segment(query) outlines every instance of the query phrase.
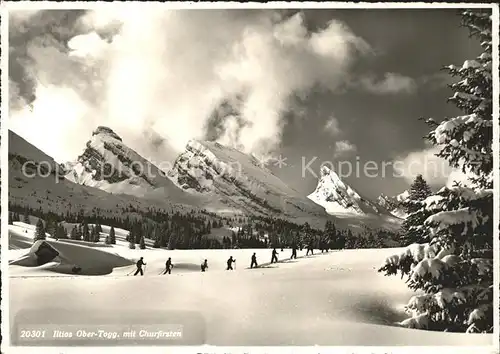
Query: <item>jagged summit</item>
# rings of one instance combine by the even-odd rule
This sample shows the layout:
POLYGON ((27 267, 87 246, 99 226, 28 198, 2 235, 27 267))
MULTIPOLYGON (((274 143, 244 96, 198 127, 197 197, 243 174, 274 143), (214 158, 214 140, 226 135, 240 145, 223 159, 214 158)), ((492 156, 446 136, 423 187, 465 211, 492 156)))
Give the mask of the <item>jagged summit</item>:
POLYGON ((165 175, 166 174, 125 144, 121 138, 110 127, 99 126, 93 132, 82 153, 75 161, 66 163, 67 173, 66 178, 73 182, 97 188, 114 193, 121 193, 142 196, 151 191, 160 188, 174 191, 178 189, 165 175))
POLYGON ((189 193, 209 195, 223 202, 237 210, 257 212, 265 214, 274 213, 282 213, 290 215, 321 215, 325 213, 319 207, 290 187, 266 168, 259 165, 256 157, 242 152, 232 147, 228 147, 213 141, 190 140, 187 144, 184 152, 179 155, 168 175, 179 187, 189 193))
POLYGON ((342 181, 340 177, 332 170, 324 164, 320 169, 320 178, 317 186, 314 192, 307 197, 324 208, 328 213, 333 215, 338 214, 356 214, 360 215, 371 214, 380 214, 387 215, 390 213, 384 208, 366 198, 362 197, 358 192, 342 181))
POLYGON ((397 195, 392 197, 381 194, 377 199, 377 203, 391 212, 391 214, 399 218, 403 219, 407 216, 402 206, 403 202, 408 199, 409 195, 409 191, 405 189, 405 191, 397 195))
POLYGON ((321 165, 320 172, 321 176, 325 176, 330 174, 331 171, 327 166, 323 165, 322 167, 321 165))
POLYGON ((107 135, 111 137, 120 141, 123 141, 121 137, 117 134, 110 128, 105 126, 99 126, 93 131, 92 136, 99 135, 107 135))
POLYGON ((345 185, 336 172, 325 165, 322 165, 320 169, 320 176, 323 177, 328 177, 333 181, 336 183, 343 185, 345 185))

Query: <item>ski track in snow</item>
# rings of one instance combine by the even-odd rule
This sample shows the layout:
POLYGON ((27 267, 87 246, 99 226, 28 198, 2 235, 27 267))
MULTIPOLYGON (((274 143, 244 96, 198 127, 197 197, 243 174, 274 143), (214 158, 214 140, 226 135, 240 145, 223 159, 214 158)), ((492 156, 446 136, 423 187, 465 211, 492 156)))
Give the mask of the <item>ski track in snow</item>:
MULTIPOLYGON (((91 324, 106 316, 121 324, 150 324, 154 318, 163 319, 180 312, 195 318, 185 331, 190 331, 192 344, 229 345, 449 345, 491 345, 492 335, 457 334, 412 330, 397 327, 394 323, 407 318, 402 309, 412 294, 399 277, 385 277, 376 271, 386 257, 398 251, 393 249, 344 250, 304 257, 306 250, 298 251, 298 259, 284 261, 292 252, 286 249, 278 255, 281 263, 270 265, 271 249, 210 250, 129 250, 121 241, 116 247, 102 247, 100 255, 114 253, 133 260, 143 256, 147 264, 144 277, 126 276, 136 265, 115 268, 110 274, 102 276, 85 276, 63 275, 36 267, 10 266, 10 322, 12 327, 32 322, 35 318, 46 324, 67 323, 91 324), (159 275, 168 257, 172 257, 175 266, 171 275, 159 275), (225 271, 226 261, 231 254, 237 261, 236 270, 225 271), (254 251, 263 267, 250 270, 250 258, 254 251), (206 257, 210 268, 204 274, 200 270, 200 264, 206 257)), ((77 345, 96 345, 91 338, 77 345)), ((21 249, 8 251, 21 256, 21 249)), ((76 246, 81 250, 88 247, 76 246)))

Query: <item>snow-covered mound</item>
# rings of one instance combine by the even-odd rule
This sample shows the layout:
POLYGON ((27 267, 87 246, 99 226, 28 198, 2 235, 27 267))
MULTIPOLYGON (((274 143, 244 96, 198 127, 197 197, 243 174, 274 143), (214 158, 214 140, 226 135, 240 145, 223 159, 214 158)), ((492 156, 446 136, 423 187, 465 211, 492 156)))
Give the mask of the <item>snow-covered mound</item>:
POLYGON ((401 204, 409 198, 409 191, 405 189, 405 191, 395 196, 391 197, 381 194, 377 199, 377 203, 386 209, 390 211, 391 214, 399 218, 405 219, 407 215, 404 209, 401 204))
POLYGON ((120 137, 110 128, 100 126, 94 131, 83 152, 75 162, 69 162, 65 164, 67 171, 66 178, 71 181, 83 185, 90 186, 114 193, 122 193, 140 196, 161 188, 163 192, 168 192, 180 195, 176 187, 166 176, 164 172, 126 145, 120 137))
POLYGON ((176 160, 172 169, 168 173, 169 177, 182 189, 194 194, 209 195, 224 202, 229 206, 244 211, 258 212, 264 214, 275 213, 294 216, 299 215, 324 215, 323 211, 316 205, 287 185, 266 168, 261 166, 256 158, 243 153, 236 149, 224 146, 218 143, 192 140, 187 144, 186 149, 176 160))
POLYGON ((309 195, 308 198, 325 208, 326 212, 333 215, 340 214, 350 214, 365 215, 369 214, 382 215, 390 215, 387 209, 377 204, 362 196, 352 188, 341 180, 337 174, 326 166, 321 166, 320 177, 317 187, 314 192, 309 195))
MULTIPOLYGON (((134 262, 115 254, 97 249, 72 243, 60 242, 52 240, 40 240, 33 243, 34 244, 21 255, 17 252, 18 257, 9 262, 11 274, 37 276, 47 276, 47 272, 72 275, 76 274, 81 275, 102 275, 111 273, 114 268, 129 266, 134 262)), ((21 235, 9 231, 9 243, 18 243, 26 239, 21 235)))

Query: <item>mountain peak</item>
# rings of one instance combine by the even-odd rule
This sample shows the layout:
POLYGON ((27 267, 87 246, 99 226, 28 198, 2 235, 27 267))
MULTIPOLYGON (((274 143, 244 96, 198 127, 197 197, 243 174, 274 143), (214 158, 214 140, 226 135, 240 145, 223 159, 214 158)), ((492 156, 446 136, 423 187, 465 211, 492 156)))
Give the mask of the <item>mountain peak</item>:
POLYGON ((92 136, 99 135, 106 135, 111 137, 120 141, 122 141, 121 137, 114 132, 111 128, 104 126, 99 126, 96 128, 97 129, 93 131, 92 136))
POLYGON ((402 206, 402 203, 408 199, 409 195, 408 189, 395 196, 388 196, 382 193, 377 199, 377 203, 391 212, 391 214, 399 218, 405 219, 407 215, 402 206))
POLYGON ((356 214, 360 215, 371 214, 388 214, 387 210, 380 208, 378 204, 373 202, 362 196, 356 191, 348 185, 331 169, 323 164, 320 169, 320 176, 316 190, 307 197, 324 208, 330 214, 356 214))
POLYGON ((326 176, 332 173, 333 171, 325 165, 323 165, 322 167, 321 165, 320 172, 321 176, 326 176))
POLYGON ((325 215, 319 207, 287 185, 270 171, 260 165, 260 160, 254 155, 245 153, 233 147, 225 146, 215 141, 203 141, 189 140, 185 151, 179 155, 168 175, 182 190, 199 195, 215 197, 225 208, 229 206, 239 212, 247 212, 268 215, 272 213, 284 213, 288 215, 325 215))
POLYGON ((67 171, 66 178, 72 182, 100 189, 112 193, 129 194, 141 197, 155 190, 162 188, 168 193, 177 193, 178 188, 168 179, 163 171, 125 144, 121 138, 111 128, 104 126, 98 126, 93 132, 91 138, 86 144, 82 154, 74 161, 68 162, 65 166, 67 171))
POLYGON ((335 188, 339 187, 343 189, 347 188, 346 185, 337 173, 332 169, 327 166, 323 165, 322 165, 320 169, 320 179, 319 184, 326 186, 326 185, 330 186, 326 188, 335 188))

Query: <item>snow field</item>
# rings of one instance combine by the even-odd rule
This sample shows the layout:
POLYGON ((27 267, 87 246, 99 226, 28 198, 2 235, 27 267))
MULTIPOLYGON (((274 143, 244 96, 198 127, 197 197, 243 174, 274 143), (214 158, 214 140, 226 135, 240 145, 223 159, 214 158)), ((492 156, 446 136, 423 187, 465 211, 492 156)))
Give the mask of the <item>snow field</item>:
MULTIPOLYGON (((376 271, 386 258, 402 249, 372 249, 333 251, 252 270, 248 270, 251 255, 255 252, 260 263, 270 262, 271 249, 246 250, 177 250, 169 251, 158 249, 130 250, 126 244, 118 244, 112 247, 93 248, 64 242, 48 241, 55 247, 62 247, 61 251, 68 260, 85 259, 91 263, 109 262, 116 255, 135 261, 142 255, 147 263, 145 276, 125 276, 135 269, 135 265, 116 267, 105 276, 63 276, 47 269, 55 266, 50 263, 41 267, 10 266, 10 322, 13 327, 30 321, 30 314, 45 323, 63 323, 68 316, 78 323, 91 323, 98 316, 110 316, 125 324, 151 323, 151 314, 167 318, 172 311, 195 314, 201 319, 185 330, 193 331, 199 343, 214 345, 369 345, 373 346, 424 345, 492 345, 493 337, 489 335, 438 333, 400 328, 396 323, 409 317, 402 310, 413 294, 398 277, 385 277, 376 271), (169 255, 175 266, 171 275, 159 276, 169 255), (237 261, 235 271, 225 271, 226 261, 231 254, 237 261), (206 257, 210 268, 203 274, 198 267, 206 257)), ((291 250, 284 250, 279 259, 291 254, 291 250)), ((298 251, 299 257, 306 253, 298 251)))
MULTIPOLYGON (((205 333, 202 342, 213 345, 476 345, 491 345, 492 336, 423 332, 395 327, 394 323, 407 317, 401 310, 402 304, 406 303, 411 293, 397 277, 383 277, 374 270, 384 255, 394 250, 352 250, 299 260, 295 263, 279 264, 274 269, 264 268, 255 270, 217 271, 182 273, 173 272, 171 276, 117 277, 75 277, 70 280, 56 277, 11 278, 10 314, 12 324, 18 323, 15 318, 20 311, 42 313, 44 321, 56 323, 73 310, 81 324, 92 320, 97 313, 120 317, 136 324, 149 323, 148 314, 155 313, 168 316, 169 311, 195 312, 203 319, 195 330, 205 333)), ((226 254, 208 250, 214 263, 224 263, 226 254)), ((197 258, 196 252, 173 252, 176 258, 197 258)))

